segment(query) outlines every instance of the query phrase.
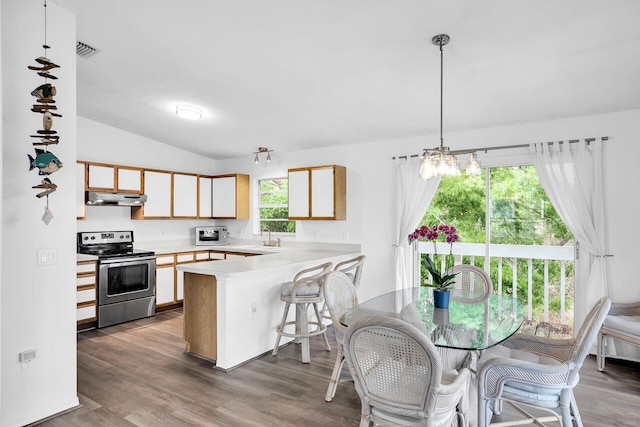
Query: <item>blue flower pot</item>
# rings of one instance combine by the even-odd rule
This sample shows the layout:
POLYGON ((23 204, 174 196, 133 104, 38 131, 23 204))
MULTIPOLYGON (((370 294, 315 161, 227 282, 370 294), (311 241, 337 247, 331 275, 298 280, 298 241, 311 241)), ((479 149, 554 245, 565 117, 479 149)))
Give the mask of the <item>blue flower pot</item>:
POLYGON ((450 291, 448 290, 442 291, 435 289, 433 290, 434 304, 435 308, 449 308, 450 295, 450 291))

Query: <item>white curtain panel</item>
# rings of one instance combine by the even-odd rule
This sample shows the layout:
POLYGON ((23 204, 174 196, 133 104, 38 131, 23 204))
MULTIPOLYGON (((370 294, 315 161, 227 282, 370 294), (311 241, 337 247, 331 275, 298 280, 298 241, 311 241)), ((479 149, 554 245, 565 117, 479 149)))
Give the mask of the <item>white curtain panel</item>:
POLYGON ((531 145, 534 156, 534 164, 542 186, 557 212, 574 236, 578 250, 575 269, 575 296, 574 329, 578 329, 591 307, 603 296, 608 295, 606 265, 603 174, 602 140, 572 142, 538 143, 531 145))
POLYGON ((395 211, 394 231, 395 265, 395 289, 398 290, 415 286, 413 275, 415 264, 412 246, 408 244, 408 235, 417 227, 432 199, 440 182, 441 178, 437 177, 426 180, 419 179, 419 157, 403 157, 394 159, 395 165, 395 201, 394 205, 395 211))

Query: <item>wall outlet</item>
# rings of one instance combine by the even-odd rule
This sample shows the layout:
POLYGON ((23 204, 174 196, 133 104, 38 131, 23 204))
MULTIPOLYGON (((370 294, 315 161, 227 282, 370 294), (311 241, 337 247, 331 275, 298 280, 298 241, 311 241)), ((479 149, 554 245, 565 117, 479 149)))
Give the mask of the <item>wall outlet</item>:
POLYGON ((27 368, 32 366, 35 360, 36 356, 36 350, 28 350, 20 353, 19 354, 19 359, 22 369, 27 368))

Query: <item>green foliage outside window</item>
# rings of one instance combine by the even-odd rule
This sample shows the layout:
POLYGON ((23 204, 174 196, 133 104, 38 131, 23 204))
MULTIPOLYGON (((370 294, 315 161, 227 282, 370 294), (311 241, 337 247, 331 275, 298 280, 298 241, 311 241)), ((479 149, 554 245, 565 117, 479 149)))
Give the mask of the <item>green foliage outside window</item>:
POLYGON ((275 178, 273 179, 265 179, 259 181, 259 201, 260 231, 267 231, 283 233, 295 233, 295 221, 288 221, 288 178, 275 178))
MULTIPOLYGON (((540 184, 534 166, 490 168, 490 243, 495 244, 564 246, 573 244, 573 237, 552 206, 540 184)), ((420 224, 429 225, 443 223, 455 226, 461 243, 486 243, 485 173, 478 176, 443 177, 437 191, 420 224)), ((517 262, 517 297, 526 303, 527 297, 527 260, 503 258, 502 294, 510 295, 512 291, 514 261, 517 262)), ((560 262, 549 261, 549 304, 550 316, 560 311, 560 262)), ((534 316, 538 315, 536 308, 542 310, 544 293, 544 260, 533 260, 533 298, 534 316)), ((573 296, 573 280, 566 280, 566 310, 571 308, 573 296)), ((490 275, 495 287, 498 282, 498 259, 491 259, 490 275)), ((566 276, 573 277, 573 263, 566 262, 566 276)), ((482 268, 484 264, 484 257, 475 256, 475 265, 482 268)), ((427 278, 428 274, 423 266, 421 274, 422 281, 427 278)), ((462 263, 470 263, 470 257, 465 256, 462 263)), ((441 254, 433 260, 439 264, 441 254)))

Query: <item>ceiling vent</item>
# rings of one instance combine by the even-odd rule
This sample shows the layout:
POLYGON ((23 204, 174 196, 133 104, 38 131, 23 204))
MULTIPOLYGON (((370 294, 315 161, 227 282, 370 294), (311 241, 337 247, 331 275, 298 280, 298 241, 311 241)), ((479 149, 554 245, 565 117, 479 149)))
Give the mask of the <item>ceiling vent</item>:
POLYGON ((82 42, 78 41, 76 43, 76 52, 78 56, 85 58, 87 58, 98 52, 98 50, 97 49, 82 42))

